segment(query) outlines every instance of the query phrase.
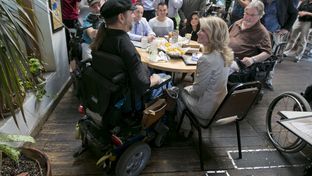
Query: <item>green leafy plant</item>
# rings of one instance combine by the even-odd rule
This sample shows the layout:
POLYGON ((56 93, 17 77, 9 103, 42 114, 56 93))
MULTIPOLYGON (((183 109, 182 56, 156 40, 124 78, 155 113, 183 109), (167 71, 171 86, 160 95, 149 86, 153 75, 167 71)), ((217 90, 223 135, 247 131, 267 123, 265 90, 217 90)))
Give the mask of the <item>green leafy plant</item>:
POLYGON ((28 64, 30 71, 31 75, 32 75, 34 80, 35 80, 36 85, 33 85, 33 83, 31 80, 31 78, 27 78, 26 80, 20 80, 20 85, 26 90, 32 90, 34 86, 37 89, 33 90, 35 91, 35 95, 37 99, 37 100, 41 100, 46 93, 45 86, 46 83, 42 73, 44 72, 44 68, 39 59, 34 56, 30 56, 29 58, 28 56, 28 64))
MULTIPOLYGON (((23 120, 26 123, 23 107, 23 102, 25 95, 25 89, 35 90, 35 92, 42 91, 44 80, 40 81, 36 80, 33 74, 44 69, 42 65, 38 64, 39 60, 32 58, 28 59, 28 55, 26 50, 30 48, 34 53, 38 53, 39 49, 34 35, 38 28, 35 21, 28 15, 34 12, 28 8, 26 13, 23 7, 23 1, 19 0, 0 0, 0 76, 0 117, 3 117, 4 111, 7 110, 12 116, 17 127, 19 127, 15 113, 15 109, 18 108, 21 110, 23 120)), ((16 161, 19 159, 20 151, 12 144, 15 142, 34 142, 34 139, 30 136, 5 134, 0 132, 0 160, 2 157, 2 153, 4 153, 11 158, 16 161)))
POLYGON ((27 53, 24 48, 27 46, 35 52, 38 52, 38 45, 34 36, 35 32, 38 28, 35 22, 30 17, 28 14, 33 12, 29 10, 26 12, 21 5, 22 1, 16 1, 0 0, 0 71, 0 116, 3 117, 4 111, 7 110, 12 115, 18 128, 15 112, 16 107, 20 109, 25 123, 26 123, 23 107, 23 102, 25 94, 25 88, 20 82, 28 81, 29 82, 27 86, 32 90, 37 90, 40 83, 36 82, 33 75, 31 73, 30 67, 28 63, 27 53))
MULTIPOLYGON (((12 145, 12 143, 19 142, 28 142, 35 143, 35 141, 33 137, 25 135, 19 135, 3 134, 4 133, 0 134, 0 163, 2 160, 2 152, 8 156, 12 159, 17 162, 19 160, 20 152, 16 147, 12 145)), ((1 162, 0 165, 1 167, 1 162)))

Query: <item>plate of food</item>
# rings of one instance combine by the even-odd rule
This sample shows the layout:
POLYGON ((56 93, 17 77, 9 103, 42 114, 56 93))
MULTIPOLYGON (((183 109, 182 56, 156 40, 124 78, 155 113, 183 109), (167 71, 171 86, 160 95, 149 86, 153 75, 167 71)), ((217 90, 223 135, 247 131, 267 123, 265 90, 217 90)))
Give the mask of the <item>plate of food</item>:
POLYGON ((167 55, 171 57, 180 57, 186 53, 187 49, 183 48, 182 49, 179 45, 170 43, 168 42, 165 43, 161 45, 159 45, 158 49, 163 51, 166 52, 167 55))

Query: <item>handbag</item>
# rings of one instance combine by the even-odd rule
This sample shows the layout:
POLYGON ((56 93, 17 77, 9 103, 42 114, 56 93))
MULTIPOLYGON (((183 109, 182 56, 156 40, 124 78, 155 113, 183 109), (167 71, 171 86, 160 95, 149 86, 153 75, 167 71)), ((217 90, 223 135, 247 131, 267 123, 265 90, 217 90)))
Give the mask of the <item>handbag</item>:
POLYGON ((145 129, 149 127, 159 120, 165 113, 165 109, 167 105, 166 100, 164 99, 158 99, 157 101, 148 107, 143 111, 142 126, 145 129))

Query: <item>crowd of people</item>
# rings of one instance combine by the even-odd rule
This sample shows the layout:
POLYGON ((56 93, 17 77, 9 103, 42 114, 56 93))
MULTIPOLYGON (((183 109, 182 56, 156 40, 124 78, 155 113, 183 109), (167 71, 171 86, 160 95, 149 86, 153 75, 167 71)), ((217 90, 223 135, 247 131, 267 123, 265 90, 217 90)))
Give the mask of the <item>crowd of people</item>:
MULTIPOLYGON (((84 31, 83 42, 83 53, 84 57, 92 58, 91 51, 104 51, 121 57, 124 61, 136 93, 141 94, 151 86, 159 83, 160 79, 157 74, 150 74, 148 68, 142 63, 139 55, 131 41, 141 41, 146 37, 150 43, 157 37, 163 37, 173 31, 179 30, 180 35, 191 34, 191 39, 203 45, 203 54, 198 61, 193 84, 181 90, 178 102, 177 119, 186 105, 201 121, 206 121, 220 104, 227 91, 227 80, 230 70, 238 71, 238 66, 233 61, 234 57, 240 59, 243 64, 248 67, 255 63, 264 61, 271 56, 274 43, 272 39, 274 34, 285 35, 291 35, 285 51, 286 56, 296 56, 297 62, 302 58, 312 20, 312 0, 256 0, 227 0, 223 3, 234 3, 229 21, 214 16, 202 17, 206 4, 206 0, 138 0, 134 1, 128 0, 86 0, 90 8, 90 14, 83 20, 83 26, 88 28, 84 31), (175 20, 178 14, 180 18, 180 24, 175 20)), ((63 12, 69 12, 68 8, 72 9, 73 14, 63 13, 64 24, 68 27, 77 20, 78 1, 63 0, 63 12)), ((274 69, 264 84, 264 87, 273 90, 272 79, 274 69)), ((188 123, 184 123, 184 129, 189 130, 188 123)))

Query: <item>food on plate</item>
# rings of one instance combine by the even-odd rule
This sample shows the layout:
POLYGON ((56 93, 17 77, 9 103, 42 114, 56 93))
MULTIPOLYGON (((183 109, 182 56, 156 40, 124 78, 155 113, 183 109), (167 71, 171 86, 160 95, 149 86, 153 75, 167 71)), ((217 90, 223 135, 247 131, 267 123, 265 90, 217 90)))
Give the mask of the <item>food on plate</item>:
POLYGON ((168 55, 173 56, 181 56, 185 54, 186 50, 182 48, 178 45, 172 44, 168 42, 165 43, 159 46, 159 49, 165 51, 168 55))

